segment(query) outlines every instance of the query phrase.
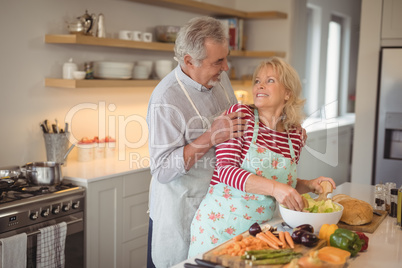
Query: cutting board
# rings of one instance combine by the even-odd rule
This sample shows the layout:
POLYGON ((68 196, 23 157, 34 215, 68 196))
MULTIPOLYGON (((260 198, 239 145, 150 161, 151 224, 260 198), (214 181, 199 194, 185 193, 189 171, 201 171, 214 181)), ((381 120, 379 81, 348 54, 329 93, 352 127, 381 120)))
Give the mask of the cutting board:
MULTIPOLYGON (((228 240, 228 241, 203 254, 203 259, 220 264, 227 267, 234 268, 249 268, 254 267, 265 268, 282 267, 285 265, 265 265, 251 266, 247 264, 242 260, 240 256, 216 255, 216 253, 223 249, 228 243, 232 243, 232 240, 228 240)), ((315 247, 311 248, 299 244, 295 244, 295 248, 294 251, 302 253, 303 255, 307 255, 311 251, 317 250, 325 246, 326 246, 326 241, 320 239, 318 243, 315 247)), ((247 230, 243 235, 243 237, 248 237, 248 232, 247 230)))
POLYGON ((339 228, 342 228, 354 231, 364 232, 369 233, 373 233, 378 227, 382 222, 388 214, 386 211, 378 210, 373 210, 381 214, 381 216, 379 216, 375 214, 373 214, 373 218, 371 222, 363 225, 354 226, 346 224, 347 223, 340 222, 337 224, 339 228))

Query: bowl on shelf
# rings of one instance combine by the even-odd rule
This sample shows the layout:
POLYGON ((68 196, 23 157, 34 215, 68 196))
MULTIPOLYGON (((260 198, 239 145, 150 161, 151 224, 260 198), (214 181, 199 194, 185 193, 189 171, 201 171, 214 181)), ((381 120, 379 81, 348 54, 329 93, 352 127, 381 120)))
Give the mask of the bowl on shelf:
POLYGON ((314 233, 318 233, 320 229, 323 224, 337 224, 341 217, 344 209, 343 206, 338 203, 334 202, 334 204, 338 205, 342 209, 334 212, 324 213, 318 213, 304 212, 292 210, 285 207, 279 204, 279 210, 283 220, 291 227, 294 228, 303 224, 311 224, 314 228, 314 233))
POLYGON ((155 63, 155 73, 159 79, 162 79, 168 74, 172 71, 173 67, 173 62, 169 60, 157 60, 155 63))
POLYGON ((134 65, 134 70, 135 72, 135 67, 137 66, 145 66, 147 70, 148 79, 151 75, 153 70, 153 64, 154 64, 152 60, 140 60, 138 61, 137 61, 135 66, 134 65))
POLYGON ((94 62, 94 77, 96 78, 109 79, 131 79, 132 77, 133 72, 134 62, 116 62, 100 61, 96 61, 98 62, 94 62))
POLYGON ((160 42, 174 43, 176 41, 177 35, 181 27, 180 26, 162 25, 160 26, 156 26, 155 28, 155 32, 156 40, 160 42))
POLYGON ((74 71, 73 74, 74 79, 78 80, 82 80, 85 79, 86 73, 85 71, 74 71))

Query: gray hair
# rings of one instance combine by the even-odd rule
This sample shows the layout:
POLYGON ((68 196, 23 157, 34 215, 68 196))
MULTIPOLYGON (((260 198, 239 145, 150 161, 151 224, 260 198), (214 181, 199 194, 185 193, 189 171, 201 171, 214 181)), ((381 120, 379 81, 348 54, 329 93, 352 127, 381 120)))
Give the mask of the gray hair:
POLYGON ((184 26, 180 30, 177 35, 174 48, 175 54, 175 58, 181 66, 184 66, 184 59, 185 55, 189 55, 195 60, 194 64, 197 66, 201 65, 202 60, 206 59, 206 50, 204 45, 206 39, 211 39, 217 43, 224 43, 227 39, 228 34, 225 29, 222 23, 218 20, 214 18, 210 17, 197 17, 192 19, 184 26))

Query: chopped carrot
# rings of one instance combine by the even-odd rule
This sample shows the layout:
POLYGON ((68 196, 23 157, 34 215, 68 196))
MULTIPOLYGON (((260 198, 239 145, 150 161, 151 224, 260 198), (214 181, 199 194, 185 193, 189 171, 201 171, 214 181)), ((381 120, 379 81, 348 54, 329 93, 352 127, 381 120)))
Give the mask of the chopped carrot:
POLYGON ((294 242, 292 238, 289 233, 289 232, 286 231, 285 234, 285 238, 287 242, 292 249, 294 249, 294 242))
POLYGON ((256 237, 261 240, 268 244, 271 247, 275 249, 279 249, 279 246, 276 244, 262 232, 261 232, 257 234, 256 237))
POLYGON ((243 237, 240 233, 240 235, 238 235, 234 237, 233 238, 234 241, 240 241, 244 238, 243 237))
POLYGON ((280 246, 283 246, 283 243, 273 234, 271 233, 273 232, 267 231, 265 233, 269 238, 275 242, 280 246))
POLYGON ((280 240, 283 244, 282 248, 286 248, 287 246, 287 245, 284 232, 282 231, 280 231, 279 234, 279 238, 280 240))

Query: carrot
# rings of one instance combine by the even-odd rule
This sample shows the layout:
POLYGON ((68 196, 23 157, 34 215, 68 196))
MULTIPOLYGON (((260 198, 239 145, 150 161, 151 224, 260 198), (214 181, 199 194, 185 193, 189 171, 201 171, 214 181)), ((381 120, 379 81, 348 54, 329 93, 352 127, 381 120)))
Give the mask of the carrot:
POLYGON ((287 245, 284 232, 282 231, 280 231, 279 234, 279 238, 280 240, 283 244, 282 248, 286 248, 287 246, 287 245))
POLYGON ((234 241, 242 241, 243 237, 241 234, 239 235, 238 235, 234 237, 233 238, 234 241))
POLYGON ((271 247, 275 249, 279 249, 279 246, 267 236, 262 232, 261 232, 257 234, 256 237, 261 240, 265 242, 271 247))
POLYGON ((286 231, 285 234, 285 238, 287 242, 292 249, 294 249, 294 242, 292 238, 289 233, 289 232, 286 231))
POLYGON ((269 238, 275 242, 280 246, 283 246, 283 244, 274 234, 273 235, 271 231, 266 231, 265 233, 269 238))

